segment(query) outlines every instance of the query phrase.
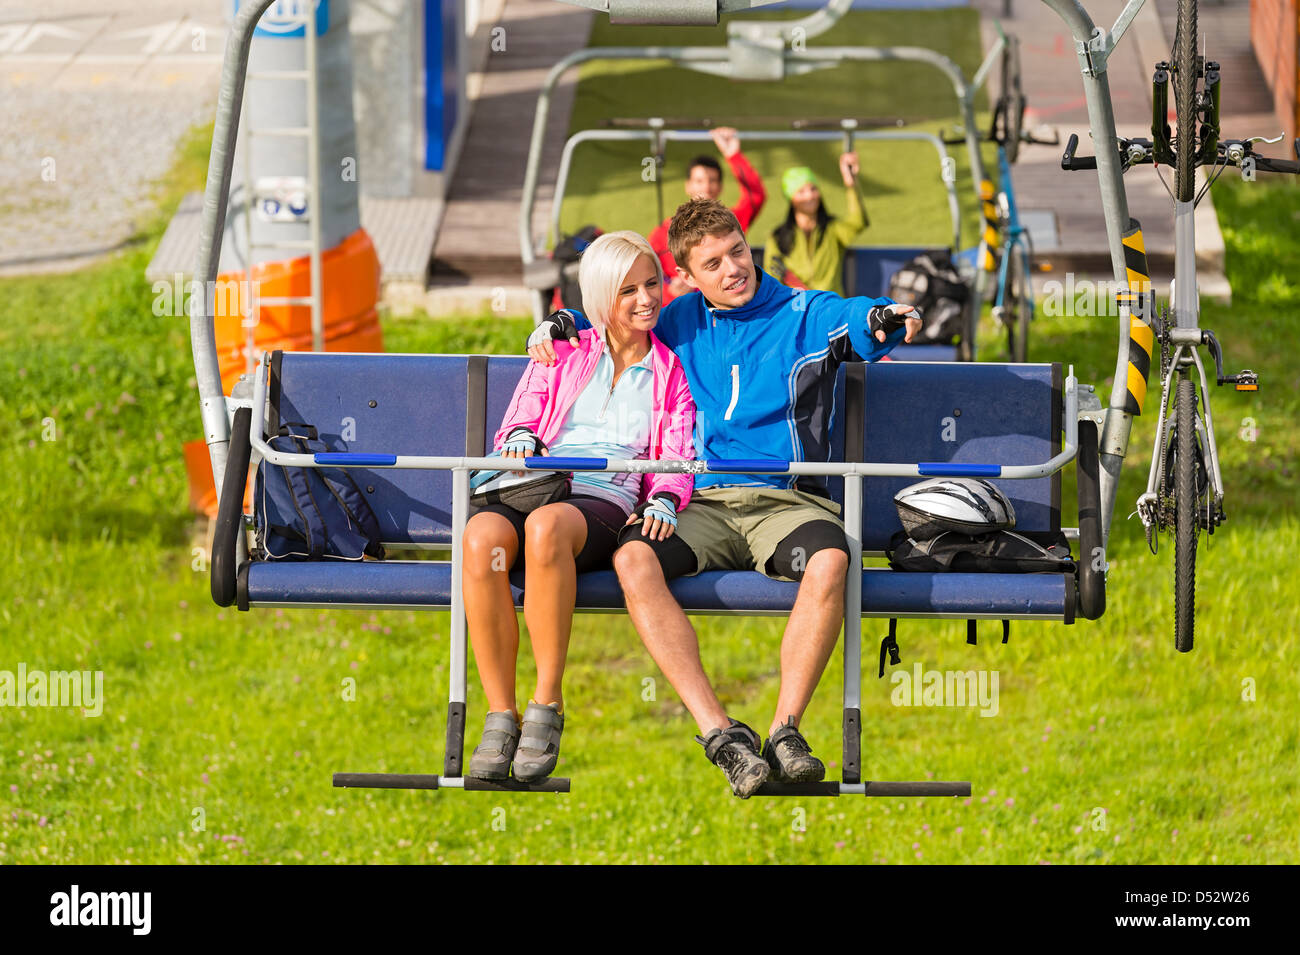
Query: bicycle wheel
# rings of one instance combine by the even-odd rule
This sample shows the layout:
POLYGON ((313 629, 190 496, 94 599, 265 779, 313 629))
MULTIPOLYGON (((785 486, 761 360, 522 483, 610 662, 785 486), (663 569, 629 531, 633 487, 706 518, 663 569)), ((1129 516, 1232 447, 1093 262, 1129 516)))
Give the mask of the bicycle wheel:
POLYGON ((1023 363, 1027 361, 1029 325, 1032 314, 1028 284, 1029 278, 1026 272, 1023 251, 1016 247, 1008 247, 1003 251, 1007 261, 1007 277, 1002 316, 1006 328, 1008 361, 1015 363, 1023 363))
POLYGON ((1177 385, 1175 419, 1175 639, 1177 652, 1188 652, 1193 648, 1195 607, 1194 592, 1195 565, 1198 536, 1197 517, 1197 445, 1195 425, 1196 396, 1192 380, 1182 376, 1177 385))
POLYGON ((1178 201, 1192 201, 1195 187, 1196 115, 1195 103, 1196 85, 1197 19, 1197 0, 1178 0, 1176 32, 1174 45, 1175 93, 1175 105, 1177 117, 1177 142, 1175 172, 1175 194, 1178 201))

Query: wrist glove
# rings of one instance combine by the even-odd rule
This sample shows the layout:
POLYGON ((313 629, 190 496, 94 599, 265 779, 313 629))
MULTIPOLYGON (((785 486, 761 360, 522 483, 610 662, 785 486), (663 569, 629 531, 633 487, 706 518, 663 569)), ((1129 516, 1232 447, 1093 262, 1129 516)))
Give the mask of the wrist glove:
POLYGON ((578 337, 578 331, 576 327, 576 313, 569 309, 561 309, 547 316, 534 330, 529 336, 526 343, 526 348, 530 348, 548 340, 565 340, 578 337))
POLYGON ((869 334, 874 338, 876 331, 882 331, 887 335, 896 330, 904 327, 906 318, 911 317, 921 319, 921 313, 913 307, 896 303, 884 307, 878 306, 872 308, 868 314, 869 334))
POLYGON ((656 495, 637 507, 633 513, 645 519, 651 517, 677 528, 677 501, 675 495, 666 492, 656 495))
POLYGON ((541 443, 538 436, 526 427, 520 426, 513 429, 507 436, 502 447, 502 453, 521 453, 527 456, 533 456, 541 443))

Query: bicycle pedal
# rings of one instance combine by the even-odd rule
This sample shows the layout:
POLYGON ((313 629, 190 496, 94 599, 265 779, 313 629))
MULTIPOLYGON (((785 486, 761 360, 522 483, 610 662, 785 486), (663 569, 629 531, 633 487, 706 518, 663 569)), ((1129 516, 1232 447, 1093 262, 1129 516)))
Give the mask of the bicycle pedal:
POLYGON ((1244 370, 1234 377, 1235 390, 1239 391, 1252 392, 1258 391, 1258 375, 1252 371, 1248 370, 1244 370))

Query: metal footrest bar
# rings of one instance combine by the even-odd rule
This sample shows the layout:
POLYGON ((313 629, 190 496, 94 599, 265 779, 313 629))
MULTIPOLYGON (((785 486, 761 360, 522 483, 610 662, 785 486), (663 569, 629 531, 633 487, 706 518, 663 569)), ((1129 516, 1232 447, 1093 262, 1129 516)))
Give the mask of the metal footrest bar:
POLYGON ((849 795, 864 795, 870 797, 918 796, 927 797, 935 796, 966 797, 971 796, 971 784, 967 782, 927 781, 874 781, 863 783, 846 783, 831 781, 806 783, 766 783, 754 794, 758 796, 791 797, 796 796, 815 797, 849 795))
POLYGON ((511 779, 496 781, 485 780, 468 777, 451 777, 428 774, 352 773, 334 773, 332 786, 339 788, 414 789, 422 790, 461 789, 468 791, 570 793, 570 778, 552 777, 534 783, 525 783, 511 779))

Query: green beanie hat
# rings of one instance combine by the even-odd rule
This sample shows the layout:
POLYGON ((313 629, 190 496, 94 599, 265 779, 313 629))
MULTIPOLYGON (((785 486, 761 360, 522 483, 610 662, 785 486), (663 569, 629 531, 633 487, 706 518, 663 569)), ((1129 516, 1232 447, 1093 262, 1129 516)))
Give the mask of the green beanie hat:
POLYGON ((807 183, 818 187, 818 182, 811 168, 803 166, 786 169, 782 179, 782 190, 788 201, 794 194, 807 183))

